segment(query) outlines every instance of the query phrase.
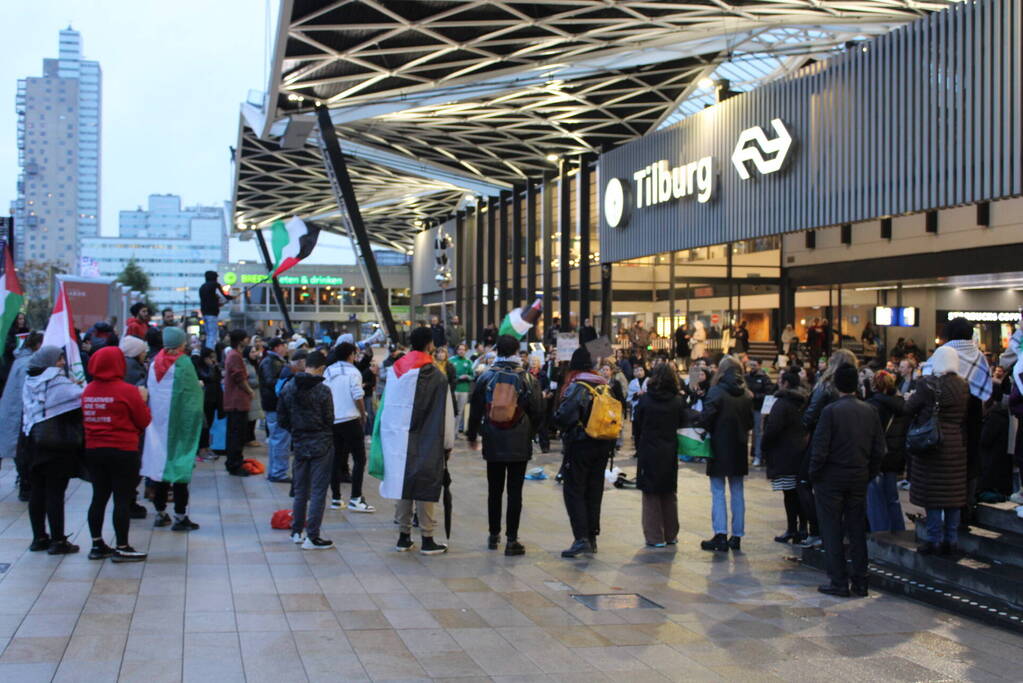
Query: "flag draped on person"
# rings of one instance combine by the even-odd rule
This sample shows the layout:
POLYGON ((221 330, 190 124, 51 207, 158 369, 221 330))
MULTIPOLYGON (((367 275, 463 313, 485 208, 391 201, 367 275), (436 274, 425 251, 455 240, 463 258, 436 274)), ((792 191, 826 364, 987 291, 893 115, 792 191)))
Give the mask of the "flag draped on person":
POLYGON ((11 246, 7 244, 4 248, 3 279, 3 312, 0 318, 0 340, 6 339, 8 333, 12 327, 21 309, 24 299, 24 294, 16 274, 11 246))
POLYGON ((85 375, 70 305, 66 290, 66 283, 61 282, 56 302, 44 333, 43 346, 56 346, 63 349, 65 353, 67 367, 70 378, 79 384, 85 383, 85 375))
POLYGON ((152 422, 146 430, 142 462, 141 474, 154 480, 172 483, 186 483, 190 481, 203 422, 203 392, 190 357, 182 353, 173 353, 164 348, 151 363, 147 383, 152 422))
POLYGON ((286 222, 278 220, 271 225, 271 246, 275 263, 271 277, 276 277, 309 256, 316 244, 320 230, 319 226, 311 222, 307 223, 299 217, 295 216, 286 222))

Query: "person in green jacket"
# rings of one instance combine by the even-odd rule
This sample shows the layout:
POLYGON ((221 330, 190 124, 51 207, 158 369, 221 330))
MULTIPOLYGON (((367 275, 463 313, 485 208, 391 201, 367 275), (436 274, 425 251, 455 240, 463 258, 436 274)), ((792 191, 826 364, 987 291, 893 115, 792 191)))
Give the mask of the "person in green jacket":
POLYGON ((474 380, 473 365, 467 356, 467 345, 461 342, 457 347, 456 354, 450 361, 454 369, 455 379, 454 391, 456 424, 460 433, 464 432, 466 419, 465 413, 474 380))

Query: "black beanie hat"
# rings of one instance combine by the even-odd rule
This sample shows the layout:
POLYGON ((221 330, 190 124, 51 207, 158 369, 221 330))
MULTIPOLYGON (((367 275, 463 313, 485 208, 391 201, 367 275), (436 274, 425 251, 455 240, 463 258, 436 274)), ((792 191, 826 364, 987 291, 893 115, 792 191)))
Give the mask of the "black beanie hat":
POLYGON ((834 376, 834 385, 840 392, 848 394, 856 392, 858 381, 858 371, 854 366, 847 364, 842 364, 836 370, 834 376))
POLYGON ((569 368, 571 370, 585 371, 593 369, 593 362, 591 354, 585 346, 581 346, 573 352, 570 363, 569 368))

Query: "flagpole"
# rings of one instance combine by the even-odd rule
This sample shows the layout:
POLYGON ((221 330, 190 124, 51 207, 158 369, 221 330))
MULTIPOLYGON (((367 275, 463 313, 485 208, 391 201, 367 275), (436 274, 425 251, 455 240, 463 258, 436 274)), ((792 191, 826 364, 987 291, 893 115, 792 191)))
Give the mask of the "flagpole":
MULTIPOLYGON (((281 287, 277 278, 271 275, 274 268, 262 230, 255 230, 258 243, 266 265, 268 273, 268 277, 273 286, 273 290, 285 324, 285 331, 289 336, 294 332, 281 287)), ((252 285, 241 293, 244 295, 249 289, 263 282, 252 285)))

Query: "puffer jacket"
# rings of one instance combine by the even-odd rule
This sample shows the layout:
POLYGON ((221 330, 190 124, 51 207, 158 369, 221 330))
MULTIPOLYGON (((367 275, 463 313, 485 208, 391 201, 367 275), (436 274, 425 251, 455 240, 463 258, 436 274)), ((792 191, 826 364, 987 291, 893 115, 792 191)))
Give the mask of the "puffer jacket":
POLYGON ((725 372, 716 385, 712 386, 703 402, 703 409, 699 417, 699 425, 706 429, 710 437, 711 449, 714 457, 707 461, 706 474, 711 477, 747 476, 748 472, 748 435, 753 426, 752 410, 752 397, 741 374, 734 368, 725 372))
POLYGON ((333 455, 333 437, 332 433, 334 413, 332 396, 322 377, 303 372, 295 375, 294 381, 289 381, 282 390, 277 404, 278 424, 291 434, 295 456, 299 458, 315 458, 333 455))
POLYGON ((592 397, 588 388, 581 384, 585 383, 594 386, 608 384, 602 376, 590 372, 581 372, 575 376, 570 385, 566 388, 554 415, 554 420, 561 430, 564 445, 587 440, 595 441, 585 434, 584 425, 588 419, 592 401, 592 397))
POLYGON ((466 438, 471 442, 476 440, 478 434, 482 433, 483 440, 482 449, 483 458, 489 462, 527 462, 532 456, 532 441, 544 415, 542 398, 536 378, 521 369, 521 364, 505 361, 499 361, 476 380, 470 399, 470 410, 466 438), (522 416, 516 424, 508 428, 496 428, 486 416, 487 394, 490 382, 499 371, 516 372, 520 380, 518 401, 522 416))
POLYGON ((775 394, 776 400, 764 421, 761 442, 761 446, 766 466, 766 477, 771 479, 798 474, 807 445, 808 435, 802 424, 802 412, 808 398, 804 391, 784 389, 775 394))
POLYGON ((873 393, 867 402, 877 410, 882 427, 885 431, 886 452, 881 464, 881 473, 902 473, 905 469, 906 452, 905 445, 907 426, 907 419, 905 413, 905 401, 901 396, 873 393))
POLYGON ((967 472, 966 419, 969 388, 963 379, 953 374, 947 374, 936 378, 929 376, 922 378, 906 405, 906 412, 912 424, 924 423, 931 416, 935 401, 935 384, 940 395, 939 416, 941 443, 934 452, 925 454, 909 453, 913 463, 910 472, 910 499, 913 504, 925 508, 959 508, 967 504, 967 472))

